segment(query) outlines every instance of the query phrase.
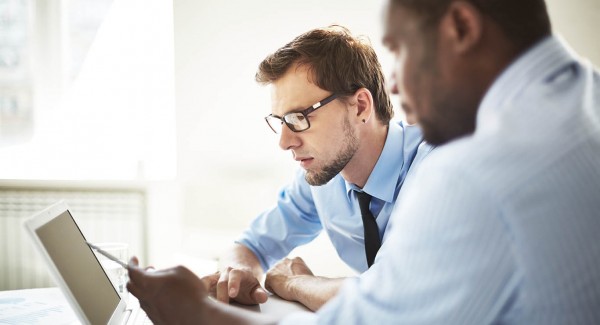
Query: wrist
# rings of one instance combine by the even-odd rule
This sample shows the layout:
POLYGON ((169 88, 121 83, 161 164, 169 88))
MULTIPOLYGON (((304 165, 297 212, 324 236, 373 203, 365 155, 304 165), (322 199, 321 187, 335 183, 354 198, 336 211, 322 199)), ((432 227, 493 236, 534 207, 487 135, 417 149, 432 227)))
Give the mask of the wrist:
POLYGON ((288 278, 285 284, 286 289, 290 294, 292 300, 300 302, 302 301, 302 288, 305 287, 305 283, 308 277, 311 277, 307 275, 296 275, 288 277, 288 278))
POLYGON ((189 315, 196 315, 190 319, 185 319, 182 323, 192 324, 200 322, 204 320, 210 320, 217 319, 217 316, 220 312, 218 304, 209 297, 208 296, 200 298, 199 305, 197 302, 192 305, 196 305, 196 313, 189 313, 189 315))

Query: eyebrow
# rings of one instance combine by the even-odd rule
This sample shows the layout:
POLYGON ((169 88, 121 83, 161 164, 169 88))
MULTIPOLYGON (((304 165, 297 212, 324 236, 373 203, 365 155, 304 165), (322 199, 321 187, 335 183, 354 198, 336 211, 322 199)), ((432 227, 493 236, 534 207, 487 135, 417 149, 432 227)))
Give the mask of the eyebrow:
POLYGON ((277 115, 272 113, 270 114, 274 117, 282 118, 285 115, 291 113, 298 113, 303 111, 306 110, 306 106, 305 108, 294 108, 287 110, 282 113, 282 115, 277 115))
POLYGON ((281 116, 272 114, 274 115, 272 116, 281 117, 287 114, 294 113, 299 113, 307 109, 306 108, 306 107, 302 108, 294 108, 284 111, 281 116))
MULTIPOLYGON (((313 111, 319 108, 340 97, 340 95, 335 93, 333 93, 327 97, 316 102, 307 107, 301 108, 292 109, 285 112, 282 114, 284 115, 292 113, 301 113, 307 110, 313 109, 313 111)), ((272 116, 281 118, 281 117, 277 115, 271 114, 272 116)), ((307 115, 313 113, 311 112, 307 113, 305 114, 307 115)))
MULTIPOLYGON (((314 106, 315 105, 322 102, 322 100, 321 100, 307 106, 297 107, 298 108, 293 108, 285 112, 283 115, 290 113, 299 113, 306 110, 310 108, 313 108, 314 106)), ((322 104, 317 107, 317 108, 322 105, 322 104)))

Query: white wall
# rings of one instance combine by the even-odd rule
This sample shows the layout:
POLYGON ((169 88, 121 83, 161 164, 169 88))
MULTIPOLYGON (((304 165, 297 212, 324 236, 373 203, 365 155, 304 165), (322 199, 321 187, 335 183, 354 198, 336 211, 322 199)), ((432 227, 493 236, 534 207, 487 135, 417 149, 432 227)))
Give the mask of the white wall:
POLYGON ((379 21, 382 0, 360 2, 336 1, 268 1, 218 1, 174 0, 176 93, 178 140, 178 174, 184 188, 184 217, 186 224, 201 227, 220 227, 240 229, 261 210, 274 203, 277 189, 290 179, 291 172, 296 166, 290 158, 290 154, 280 150, 277 145, 278 138, 269 130, 263 119, 270 111, 270 99, 268 89, 255 84, 254 77, 257 66, 266 55, 288 42, 294 37, 312 28, 337 23, 347 25, 356 33, 376 35, 373 44, 380 46, 379 32, 381 28, 379 21))
POLYGON ((564 37, 571 46, 581 55, 589 59, 596 67, 600 67, 600 0, 547 0, 548 9, 550 14, 554 31, 564 37))

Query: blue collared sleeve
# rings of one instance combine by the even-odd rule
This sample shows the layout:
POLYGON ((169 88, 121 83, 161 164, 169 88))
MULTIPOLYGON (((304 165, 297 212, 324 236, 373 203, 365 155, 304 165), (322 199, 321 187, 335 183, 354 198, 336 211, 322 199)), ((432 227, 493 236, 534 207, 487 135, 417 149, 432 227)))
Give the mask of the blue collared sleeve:
POLYGON ((287 256, 290 251, 298 246, 312 241, 322 231, 322 225, 315 207, 310 187, 304 178, 305 172, 299 168, 292 183, 282 189, 279 194, 276 206, 264 212, 258 216, 236 242, 245 245, 256 255, 260 262, 263 270, 267 270, 283 257, 287 256))

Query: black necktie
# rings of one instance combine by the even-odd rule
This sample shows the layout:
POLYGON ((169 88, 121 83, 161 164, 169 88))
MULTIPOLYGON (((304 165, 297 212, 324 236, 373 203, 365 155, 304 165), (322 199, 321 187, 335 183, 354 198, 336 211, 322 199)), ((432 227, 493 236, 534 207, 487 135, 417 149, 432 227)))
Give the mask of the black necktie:
POLYGON ((369 208, 369 205, 371 200, 371 196, 364 192, 355 192, 358 199, 362 217, 364 230, 364 237, 365 249, 368 267, 370 267, 373 263, 376 255, 381 245, 381 241, 379 235, 378 227, 374 217, 369 208))

